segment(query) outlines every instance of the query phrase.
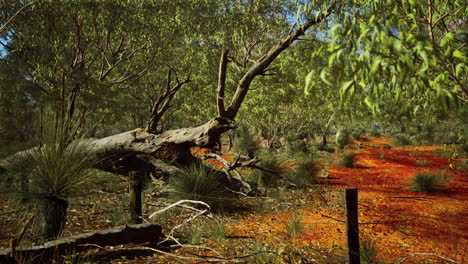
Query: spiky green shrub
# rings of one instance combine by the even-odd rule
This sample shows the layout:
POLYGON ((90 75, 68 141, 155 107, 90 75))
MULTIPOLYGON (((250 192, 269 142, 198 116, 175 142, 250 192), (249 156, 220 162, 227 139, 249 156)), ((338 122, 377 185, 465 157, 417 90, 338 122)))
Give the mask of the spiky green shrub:
POLYGON ((295 159, 295 164, 296 162, 297 167, 287 173, 287 180, 293 184, 298 187, 304 187, 308 183, 313 182, 317 182, 318 178, 318 173, 320 170, 318 164, 311 155, 297 155, 295 159))
POLYGON ((75 196, 85 195, 86 191, 85 185, 89 184, 92 178, 93 172, 90 168, 95 162, 95 157, 90 154, 90 147, 85 142, 75 141, 68 143, 60 142, 51 142, 40 146, 17 154, 10 165, 15 170, 19 171, 25 178, 28 184, 27 188, 23 187, 19 194, 22 200, 36 204, 42 212, 45 221, 44 234, 46 240, 58 238, 65 226, 68 206, 69 206, 68 199, 75 196))
POLYGON ((341 157, 339 161, 338 160, 338 165, 339 167, 348 168, 354 168, 355 166, 356 158, 355 154, 351 153, 344 153, 341 157))
POLYGON ((274 185, 280 178, 280 171, 278 167, 279 161, 277 157, 269 150, 264 149, 259 154, 260 161, 261 160, 259 164, 261 168, 266 169, 264 170, 258 169, 253 172, 253 174, 258 179, 257 183, 264 184, 262 185, 269 186, 274 185))
POLYGON ((226 198, 227 193, 222 181, 222 177, 218 172, 213 170, 200 162, 197 162, 185 167, 181 167, 174 175, 170 183, 170 197, 175 200, 180 200, 184 199, 193 200, 197 200, 205 202, 211 205, 218 205, 223 202, 226 198))
POLYGON ((203 237, 204 229, 204 225, 198 225, 194 226, 190 229, 186 231, 184 235, 184 239, 188 244, 195 245, 200 243, 203 237))
POLYGON ((403 146, 412 145, 412 142, 410 138, 404 135, 400 134, 393 136, 390 145, 393 146, 403 146))
POLYGON ((235 152, 242 154, 249 154, 249 155, 253 154, 257 152, 259 148, 259 143, 255 140, 253 135, 247 130, 241 130, 234 138, 234 142, 235 152))
POLYGON ((374 137, 380 137, 381 135, 381 134, 378 129, 373 128, 369 133, 369 136, 374 137))
POLYGON ((282 154, 286 157, 291 157, 297 154, 298 153, 308 153, 308 147, 306 141, 295 136, 290 136, 292 137, 287 137, 285 141, 283 152, 282 154))
POLYGON ((255 242, 252 247, 252 254, 255 260, 255 264, 267 264, 284 263, 277 252, 279 250, 273 245, 263 243, 259 242, 255 242))
POLYGON ((305 227, 303 219, 301 215, 300 215, 296 212, 295 212, 290 216, 292 217, 288 218, 285 227, 287 236, 290 238, 294 238, 299 236, 303 234, 305 230, 305 227))
POLYGON ((413 179, 412 180, 410 188, 415 191, 424 192, 433 192, 439 190, 443 187, 443 185, 449 182, 450 182, 450 176, 442 173, 441 173, 420 172, 422 173, 417 173, 413 179))
POLYGON ((368 237, 369 236, 365 236, 361 239, 360 244, 360 257, 361 263, 366 264, 371 264, 375 263, 378 250, 375 242, 368 237))
POLYGON ((227 227, 224 222, 223 222, 220 220, 216 220, 213 224, 208 226, 208 237, 212 240, 218 243, 224 242, 226 240, 227 234, 227 227))
POLYGON ((365 129, 357 127, 355 129, 354 127, 351 133, 351 137, 354 139, 358 139, 357 140, 362 138, 363 135, 365 135, 365 129))
POLYGON ((338 130, 335 136, 335 142, 338 148, 342 149, 348 145, 351 139, 350 137, 350 133, 348 129, 343 128, 338 130))

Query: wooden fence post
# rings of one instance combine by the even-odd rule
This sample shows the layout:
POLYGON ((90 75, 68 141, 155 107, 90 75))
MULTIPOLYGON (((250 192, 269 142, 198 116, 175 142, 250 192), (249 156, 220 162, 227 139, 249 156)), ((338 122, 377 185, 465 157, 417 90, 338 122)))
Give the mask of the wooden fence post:
POLYGON ((129 222, 132 224, 142 224, 142 181, 141 176, 134 171, 129 172, 129 209, 130 217, 129 222))
POLYGON ((345 189, 345 204, 346 222, 345 220, 347 237, 348 259, 348 264, 360 264, 359 239, 358 216, 358 189, 356 188, 345 189))

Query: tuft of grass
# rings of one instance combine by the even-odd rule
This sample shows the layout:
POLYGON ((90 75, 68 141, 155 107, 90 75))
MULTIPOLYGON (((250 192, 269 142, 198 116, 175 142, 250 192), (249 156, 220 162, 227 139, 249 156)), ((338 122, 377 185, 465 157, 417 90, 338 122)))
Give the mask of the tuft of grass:
POLYGON ((285 228, 287 236, 290 238, 295 238, 303 234, 305 230, 305 227, 302 216, 301 216, 296 212, 294 212, 288 220, 287 220, 285 228))
POLYGON ((300 188, 305 186, 307 183, 314 182, 318 182, 318 172, 321 170, 317 163, 312 156, 308 155, 300 155, 295 157, 295 163, 298 165, 295 169, 288 172, 287 177, 288 181, 300 188))
POLYGON ((351 136, 352 138, 357 140, 362 139, 362 136, 366 133, 365 129, 357 127, 355 129, 354 127, 351 133, 351 136))
POLYGON ((107 221, 112 224, 115 225, 119 225, 124 223, 125 221, 125 213, 121 210, 117 210, 113 211, 107 215, 106 220, 107 221))
POLYGON ((443 185, 449 182, 450 182, 450 176, 442 173, 421 172, 416 174, 411 183, 410 189, 421 192, 434 192, 441 189, 443 185))
POLYGON ((369 132, 369 136, 374 137, 380 137, 381 135, 381 134, 378 130, 374 128, 375 129, 373 129, 369 132))
POLYGON ((418 159, 417 164, 423 166, 427 166, 429 163, 429 161, 425 160, 419 160, 418 159))
POLYGON ((393 146, 403 146, 412 145, 412 142, 410 138, 404 135, 400 134, 398 135, 393 136, 390 145, 393 146))
POLYGON ((235 152, 242 154, 254 155, 252 154, 256 152, 257 152, 259 148, 259 144, 258 143, 254 138, 252 134, 246 130, 241 130, 238 134, 238 135, 234 137, 233 144, 235 148, 235 152))
POLYGON ((199 225, 195 226, 187 232, 186 232, 184 237, 186 242, 189 244, 194 245, 198 244, 201 242, 203 235, 204 226, 202 225, 199 225))
POLYGON ((286 196, 286 187, 284 186, 280 186, 276 188, 269 194, 269 197, 275 199, 279 201, 281 201, 285 200, 286 196))
POLYGON ((271 207, 267 199, 259 198, 259 199, 255 204, 255 211, 262 213, 265 213, 270 212, 271 208, 271 207))
POLYGON ((224 222, 220 221, 221 220, 216 220, 212 225, 208 226, 208 237, 213 241, 218 242, 216 243, 221 243, 225 241, 227 236, 227 228, 224 222))
POLYGON ((335 142, 338 148, 342 149, 348 145, 351 139, 350 133, 348 129, 339 129, 335 136, 335 142))
POLYGON ((347 153, 343 154, 340 160, 339 160, 337 165, 341 167, 348 168, 354 168, 355 166, 356 159, 355 154, 351 153, 347 153))
POLYGON ((371 264, 376 263, 376 258, 378 250, 375 242, 371 240, 368 236, 365 236, 361 239, 360 244, 360 257, 361 263, 366 264, 371 264))
POLYGON ((252 174, 253 177, 257 178, 257 183, 262 184, 266 186, 271 186, 275 184, 280 178, 280 171, 278 167, 279 161, 277 157, 269 150, 264 150, 259 153, 260 162, 259 166, 266 170, 255 170, 252 174))
POLYGON ((282 263, 281 259, 277 253, 278 249, 271 245, 259 242, 255 242, 252 247, 252 256, 253 254, 255 260, 255 264, 269 264, 282 263))
POLYGON ((307 143, 302 140, 301 140, 296 137, 288 137, 286 140, 284 148, 283 155, 286 157, 290 157, 298 153, 308 153, 308 150, 307 143))
POLYGON ((202 201, 214 206, 219 205, 226 200, 227 192, 218 173, 200 162, 179 169, 175 174, 170 183, 170 189, 169 196, 174 200, 180 200, 185 199, 202 201))

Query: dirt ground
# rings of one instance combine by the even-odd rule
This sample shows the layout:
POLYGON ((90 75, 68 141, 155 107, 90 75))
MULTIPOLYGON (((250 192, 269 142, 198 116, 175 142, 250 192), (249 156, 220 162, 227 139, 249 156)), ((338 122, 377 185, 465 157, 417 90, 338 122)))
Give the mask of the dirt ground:
MULTIPOLYGON (((369 138, 365 140, 352 143, 352 150, 357 156, 356 168, 340 168, 332 161, 328 162, 325 167, 329 174, 321 188, 316 187, 300 190, 287 190, 284 200, 268 202, 263 210, 248 210, 222 213, 222 217, 227 226, 227 240, 217 243, 205 238, 200 245, 207 246, 214 249, 223 256, 242 256, 251 254, 253 245, 261 242, 267 251, 274 251, 276 255, 287 251, 300 257, 293 258, 300 263, 343 263, 346 249, 342 188, 357 187, 359 191, 359 218, 361 237, 361 243, 373 244, 377 249, 377 263, 466 263, 468 248, 468 213, 466 201, 468 197, 468 168, 457 168, 456 164, 460 162, 458 158, 442 155, 445 147, 424 146, 412 147, 389 147, 390 140, 383 138, 369 138), (416 172, 440 171, 451 175, 451 181, 441 191, 432 193, 422 193, 413 191, 408 188, 416 172), (294 215, 299 215, 305 230, 293 238, 287 236, 286 225, 294 215)), ((71 210, 67 233, 74 233, 101 228, 107 228, 117 224, 102 217, 110 208, 97 207, 98 201, 94 202, 83 202, 80 207, 87 207, 87 217, 79 212, 84 208, 71 210)), ((116 257, 107 263, 201 263, 151 252, 146 255, 137 257, 116 257)), ((15 229, 10 226, 15 224, 6 215, 11 208, 4 204, 0 213, 0 230, 7 231, 1 237, 1 245, 6 246, 9 238, 15 229)), ((171 253, 193 257, 204 251, 199 249, 181 249, 171 253)), ((220 263, 255 263, 255 259, 251 257, 245 259, 225 260, 220 263)), ((252 208, 258 205, 258 198, 241 198, 238 203, 250 204, 252 208)), ((111 205, 112 199, 101 193, 97 193, 99 201, 106 201, 111 205)), ((149 204, 145 209, 146 214, 154 211, 147 193, 149 204)), ((103 253, 104 249, 95 251, 103 253)))

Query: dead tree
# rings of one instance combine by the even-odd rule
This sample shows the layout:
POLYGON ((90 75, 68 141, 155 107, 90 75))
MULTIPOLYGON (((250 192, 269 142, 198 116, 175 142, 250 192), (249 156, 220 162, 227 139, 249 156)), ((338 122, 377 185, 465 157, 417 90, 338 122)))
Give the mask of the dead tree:
MULTIPOLYGON (((146 175, 151 172, 157 172, 157 168, 141 159, 137 155, 148 155, 171 164, 187 164, 197 159, 189 153, 191 147, 213 147, 224 132, 235 128, 234 121, 254 79, 260 75, 264 75, 272 62, 295 41, 305 34, 310 27, 320 23, 332 12, 334 5, 330 5, 323 13, 308 20, 303 24, 298 26, 288 34, 285 38, 269 49, 269 51, 254 62, 238 82, 236 90, 229 104, 226 107, 225 84, 227 72, 228 50, 223 50, 220 60, 217 95, 217 103, 218 117, 212 119, 202 125, 195 127, 175 129, 162 132, 157 132, 157 123, 168 107, 175 93, 186 83, 190 81, 189 77, 182 81, 176 75, 175 84, 171 87, 171 69, 168 73, 167 87, 160 97, 155 101, 151 110, 151 117, 146 128, 139 128, 119 134, 82 143, 90 145, 90 154, 95 155, 98 160, 103 161, 96 165, 97 168, 126 175, 130 172, 146 175)), ((7 165, 10 158, 0 161, 0 170, 7 165)), ((243 188, 247 191, 252 188, 243 188)), ((234 186, 239 186, 238 181, 234 186)))

